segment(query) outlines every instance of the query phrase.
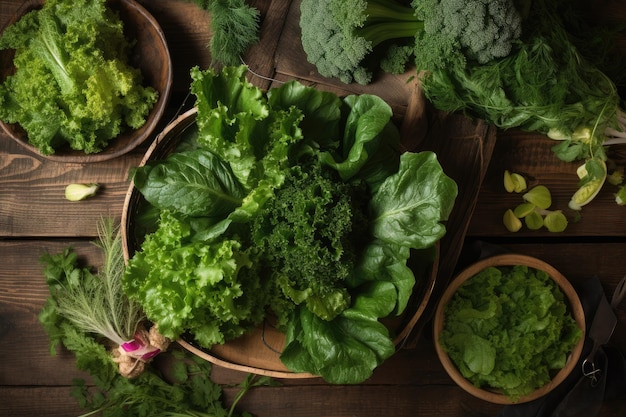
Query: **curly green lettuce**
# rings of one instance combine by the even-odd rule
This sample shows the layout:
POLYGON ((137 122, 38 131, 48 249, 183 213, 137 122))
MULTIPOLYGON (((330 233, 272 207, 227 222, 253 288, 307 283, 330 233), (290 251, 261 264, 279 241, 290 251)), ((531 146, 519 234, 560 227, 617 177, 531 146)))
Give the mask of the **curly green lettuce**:
POLYGON ((0 39, 0 49, 14 49, 15 73, 7 77, 0 86, 0 119, 8 123, 18 123, 26 132, 30 143, 44 155, 53 154, 65 145, 88 154, 102 151, 111 140, 127 129, 136 129, 143 126, 158 97, 158 92, 152 87, 144 86, 141 71, 129 64, 129 54, 132 42, 124 36, 123 23, 115 12, 106 7, 106 1, 48 0, 42 8, 31 11, 5 30, 0 39))
POLYGON ((252 229, 253 241, 273 263, 272 277, 286 296, 296 304, 305 303, 309 310, 324 320, 331 320, 349 306, 350 298, 345 281, 350 278, 354 270, 358 249, 358 243, 367 237, 367 222, 364 211, 367 193, 363 187, 352 187, 322 170, 320 164, 313 164, 311 168, 306 170, 299 166, 292 168, 287 176, 285 183, 265 205, 253 222, 252 229))

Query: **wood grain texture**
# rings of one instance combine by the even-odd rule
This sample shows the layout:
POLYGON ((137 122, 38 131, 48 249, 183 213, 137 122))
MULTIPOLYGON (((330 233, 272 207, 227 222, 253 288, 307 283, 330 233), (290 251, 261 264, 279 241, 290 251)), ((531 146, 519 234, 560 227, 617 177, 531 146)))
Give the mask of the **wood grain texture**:
MULTIPOLYGON (((59 252, 69 245, 74 246, 86 264, 99 265, 99 252, 90 242, 96 235, 96 225, 101 216, 120 216, 128 184, 128 171, 140 161, 146 146, 124 157, 96 165, 62 164, 44 160, 24 150, 0 134, 0 415, 4 417, 74 416, 82 412, 70 394, 72 378, 89 377, 76 369, 73 356, 63 349, 51 356, 46 335, 36 318, 48 294, 38 260, 43 251, 59 252), (64 200, 63 187, 71 182, 100 182, 104 188, 93 198, 75 204, 64 200)), ((515 131, 496 132, 484 125, 459 116, 439 114, 427 106, 428 134, 414 149, 435 150, 445 170, 460 185, 457 205, 447 225, 449 232, 442 242, 445 252, 439 270, 440 291, 459 269, 476 259, 475 246, 477 242, 494 244, 512 251, 537 257, 553 265, 576 286, 597 273, 608 296, 626 273, 623 260, 626 253, 626 216, 623 208, 614 205, 609 187, 583 211, 583 221, 570 224, 566 232, 557 236, 542 231, 511 234, 502 229, 502 211, 518 203, 520 197, 502 191, 503 168, 526 174, 531 185, 544 184, 552 190, 555 208, 564 208, 576 186, 572 176, 576 166, 558 161, 548 150, 553 143, 543 137, 515 131)), ((454 384, 436 358, 430 320, 424 319, 410 343, 382 364, 365 383, 353 386, 332 386, 318 379, 280 380, 282 386, 253 388, 237 407, 260 417, 344 417, 395 416, 494 417, 502 407, 473 398, 454 384)), ((262 43, 250 50, 245 58, 251 69, 263 77, 252 77, 253 83, 265 89, 293 79, 340 95, 370 93, 379 95, 389 103, 399 124, 414 112, 409 104, 414 92, 408 84, 411 74, 378 77, 371 86, 347 85, 321 77, 307 61, 299 41, 299 0, 251 0, 261 11, 262 43)), ((166 35, 174 67, 174 82, 171 103, 158 131, 177 114, 193 105, 187 97, 191 66, 209 67, 211 60, 207 45, 210 40, 210 16, 188 0, 139 0, 142 5, 157 18, 166 35)), ((238 390, 230 384, 240 384, 246 374, 215 366, 211 378, 224 386, 225 403, 230 405, 238 390)), ((611 343, 626 352, 626 300, 615 309, 620 320, 611 343)), ((626 399, 604 403, 599 417, 623 417, 626 399)), ((0 0, 0 28, 22 4, 22 0, 0 0)), ((626 19, 626 8, 618 1, 595 1, 595 6, 608 8, 614 15, 626 19)), ((611 151, 616 160, 626 161, 626 150, 618 148, 611 151)), ((433 309, 438 297, 433 295, 433 309)))
POLYGON ((63 386, 29 387, 23 386, 21 387, 0 387, 0 414, 4 417, 64 417, 77 416, 84 412, 79 406, 77 402, 71 395, 71 386, 63 386))
POLYGON ((0 241, 0 355, 2 362, 0 374, 0 386, 43 386, 70 385, 73 378, 87 377, 76 369, 74 357, 61 347, 57 351, 57 355, 52 357, 49 346, 48 337, 37 318, 49 294, 42 271, 42 266, 39 261, 42 254, 47 253, 56 254, 68 247, 74 247, 84 265, 99 265, 102 260, 98 249, 87 241, 63 240, 56 239, 52 241, 33 240, 21 241, 0 241))
POLYGON ((9 145, 10 139, 0 135, 3 150, 0 154, 0 177, 2 181, 0 188, 0 237, 55 236, 59 237, 82 236, 97 236, 95 225, 102 216, 121 217, 122 204, 129 185, 128 178, 130 168, 136 165, 141 157, 140 150, 108 162, 85 165, 81 164, 66 164, 45 160, 33 154, 25 153, 13 145, 9 145), (64 190, 67 185, 73 183, 93 183, 101 184, 101 188, 94 197, 82 201, 72 202, 65 199, 64 190))

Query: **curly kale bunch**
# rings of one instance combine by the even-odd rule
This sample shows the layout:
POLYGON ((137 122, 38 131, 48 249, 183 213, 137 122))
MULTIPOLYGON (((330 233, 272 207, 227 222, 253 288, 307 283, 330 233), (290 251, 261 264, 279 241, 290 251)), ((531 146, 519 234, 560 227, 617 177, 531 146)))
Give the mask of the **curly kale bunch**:
POLYGON ((304 303, 315 314, 325 320, 331 320, 350 304, 350 296, 346 288, 346 284, 354 270, 358 242, 363 241, 354 235, 367 230, 364 208, 367 194, 363 188, 350 185, 330 176, 329 171, 323 171, 319 164, 313 164, 310 169, 304 170, 299 166, 292 167, 283 187, 277 191, 274 199, 268 201, 253 223, 253 240, 272 263, 277 266, 272 273, 284 295, 296 304, 304 303))
POLYGON ((315 65, 321 76, 339 78, 344 83, 356 82, 360 84, 369 84, 377 63, 384 72, 402 73, 408 64, 414 63, 418 70, 426 70, 444 65, 452 60, 473 60, 482 63, 509 55, 513 43, 521 34, 521 18, 512 0, 414 0, 410 3, 399 0, 302 0, 300 21, 302 45, 309 62, 315 65))

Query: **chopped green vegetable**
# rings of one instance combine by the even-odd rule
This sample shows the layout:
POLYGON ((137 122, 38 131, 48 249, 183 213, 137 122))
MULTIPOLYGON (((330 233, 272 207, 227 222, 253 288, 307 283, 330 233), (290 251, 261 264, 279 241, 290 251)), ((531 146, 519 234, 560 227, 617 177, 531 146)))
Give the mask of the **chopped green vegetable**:
POLYGON ((245 67, 224 67, 221 71, 192 69, 192 93, 197 96, 197 134, 164 160, 137 168, 134 184, 160 216, 154 232, 147 234, 141 248, 129 261, 124 280, 126 294, 141 304, 163 334, 174 339, 187 332, 204 348, 231 340, 256 326, 270 313, 278 319, 277 326, 288 335, 282 360, 289 369, 317 374, 334 383, 358 383, 369 377, 373 369, 394 352, 393 337, 379 319, 404 312, 417 278, 407 264, 412 249, 429 253, 420 260, 430 266, 432 247, 446 233, 443 224, 451 211, 457 192, 456 184, 444 174, 433 152, 399 154, 399 133, 391 123, 392 109, 380 98, 368 95, 340 97, 292 81, 265 93, 247 81, 245 67), (311 341, 324 339, 337 348, 326 351, 311 341))
MULTIPOLYGON (((531 230, 538 230, 544 227, 551 232, 561 232, 565 230, 568 224, 567 218, 561 210, 548 210, 552 204, 552 199, 551 194, 548 188, 542 185, 538 185, 529 190, 522 196, 524 203, 519 204, 514 210, 508 209, 503 216, 503 222, 508 231, 515 232, 520 230, 522 226, 520 219, 524 219, 525 226, 531 230)), ((505 180, 507 179, 505 173, 505 180)))
POLYGON ((522 224, 520 220, 520 216, 514 213, 511 209, 507 209, 503 217, 503 222, 506 228, 511 232, 517 232, 522 228, 522 224))
POLYGON ((568 355, 582 336, 582 331, 577 326, 569 311, 567 301, 555 282, 546 272, 525 266, 488 267, 471 278, 460 286, 445 308, 444 329, 438 341, 464 376, 476 386, 497 389, 515 401, 549 382, 556 372, 565 366, 568 355))
POLYGON ((505 169, 504 176, 504 187, 507 192, 514 192, 518 193, 526 191, 527 187, 527 183, 525 178, 521 175, 517 173, 512 173, 505 169))
POLYGON ((77 183, 67 185, 65 189, 65 198, 70 201, 78 201, 94 196, 99 188, 99 186, 97 183, 85 184, 81 184, 77 183))
POLYGON ((542 209, 548 209, 552 205, 552 201, 551 194, 547 187, 539 185, 534 187, 524 194, 522 197, 524 200, 542 209))
POLYGON ((27 132, 29 142, 43 154, 48 155, 67 145, 73 149, 89 153, 98 153, 114 138, 127 128, 136 129, 142 127, 159 94, 151 87, 143 87, 141 72, 128 63, 131 41, 124 37, 123 23, 115 13, 106 7, 105 1, 48 0, 42 8, 31 11, 5 30, 0 39, 0 49, 16 49, 14 60, 16 74, 8 76, 0 87, 0 119, 8 123, 17 123, 27 132))
POLYGON ((607 178, 607 166, 603 159, 593 157, 586 160, 586 162, 577 169, 577 174, 580 179, 579 188, 572 196, 568 206, 574 210, 581 210, 582 207, 592 201, 602 188, 607 178))
POLYGON ((551 232, 557 233, 562 232, 567 228, 568 221, 564 214, 559 210, 548 213, 543 220, 543 225, 551 232))
POLYGON ((410 3, 394 0, 302 0, 300 8, 301 41, 309 62, 315 65, 322 76, 339 78, 344 83, 357 82, 363 85, 371 82, 374 64, 382 57, 381 66, 384 70, 396 73, 404 72, 406 66, 414 60, 418 68, 425 69, 446 65, 450 62, 476 61, 482 63, 508 55, 514 41, 521 35, 520 17, 511 0, 415 0, 410 3))

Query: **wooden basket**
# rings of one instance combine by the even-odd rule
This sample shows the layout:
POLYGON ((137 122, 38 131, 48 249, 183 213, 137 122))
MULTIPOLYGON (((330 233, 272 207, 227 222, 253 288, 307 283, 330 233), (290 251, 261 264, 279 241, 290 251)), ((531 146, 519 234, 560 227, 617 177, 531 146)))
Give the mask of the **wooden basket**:
POLYGON ((556 269, 543 261, 533 257, 519 254, 506 254, 493 256, 477 262, 460 272, 447 288, 438 303, 434 319, 433 330, 436 352, 443 366, 448 374, 462 389, 478 398, 497 404, 509 404, 514 403, 509 397, 496 390, 483 389, 475 386, 463 376, 443 349, 438 342, 444 327, 444 315, 445 307, 459 287, 466 281, 487 267, 524 265, 539 270, 545 271, 557 284, 565 296, 569 304, 570 312, 583 334, 581 338, 568 357, 566 364, 553 378, 550 382, 530 394, 519 399, 515 403, 529 402, 547 394, 564 381, 577 365, 581 355, 585 339, 585 318, 583 308, 577 293, 566 278, 556 269))
MULTIPOLYGON (((177 341, 181 346, 200 357, 223 367, 240 371, 279 378, 311 378, 317 376, 307 373, 295 373, 286 368, 280 360, 280 354, 284 348, 285 335, 277 330, 267 322, 245 335, 222 345, 215 345, 210 349, 205 349, 195 344, 192 337, 184 337, 177 341)), ((394 336, 394 343, 398 349, 403 347, 411 332, 426 308, 435 285, 439 260, 439 244, 437 244, 429 255, 435 258, 430 270, 424 272, 423 282, 418 282, 404 314, 399 317, 382 321, 394 336)), ((181 115, 164 129, 151 145, 139 165, 144 165, 149 162, 163 159, 174 150, 181 140, 197 133, 196 121, 197 109, 194 108, 181 115)), ((140 246, 145 231, 137 229, 134 220, 145 202, 141 194, 131 182, 124 204, 121 223, 124 256, 127 261, 140 246)))
MULTIPOLYGON (((153 87, 160 95, 141 129, 125 131, 108 143, 107 147, 97 153, 89 154, 66 147, 59 149, 52 155, 42 155, 36 147, 29 143, 27 133, 19 124, 0 122, 0 126, 5 133, 20 145, 34 153, 50 160, 73 163, 90 163, 108 160, 130 152, 150 137, 160 121, 170 96, 173 77, 172 63, 165 36, 159 24, 149 12, 135 0, 110 0, 106 3, 112 10, 117 11, 124 24, 124 29, 127 36, 136 41, 131 58, 131 65, 140 69, 145 83, 153 87)), ((15 71, 13 60, 15 51, 11 49, 0 50, 0 83, 15 71)), ((41 8, 44 0, 26 0, 8 24, 13 24, 28 12, 41 8)))

